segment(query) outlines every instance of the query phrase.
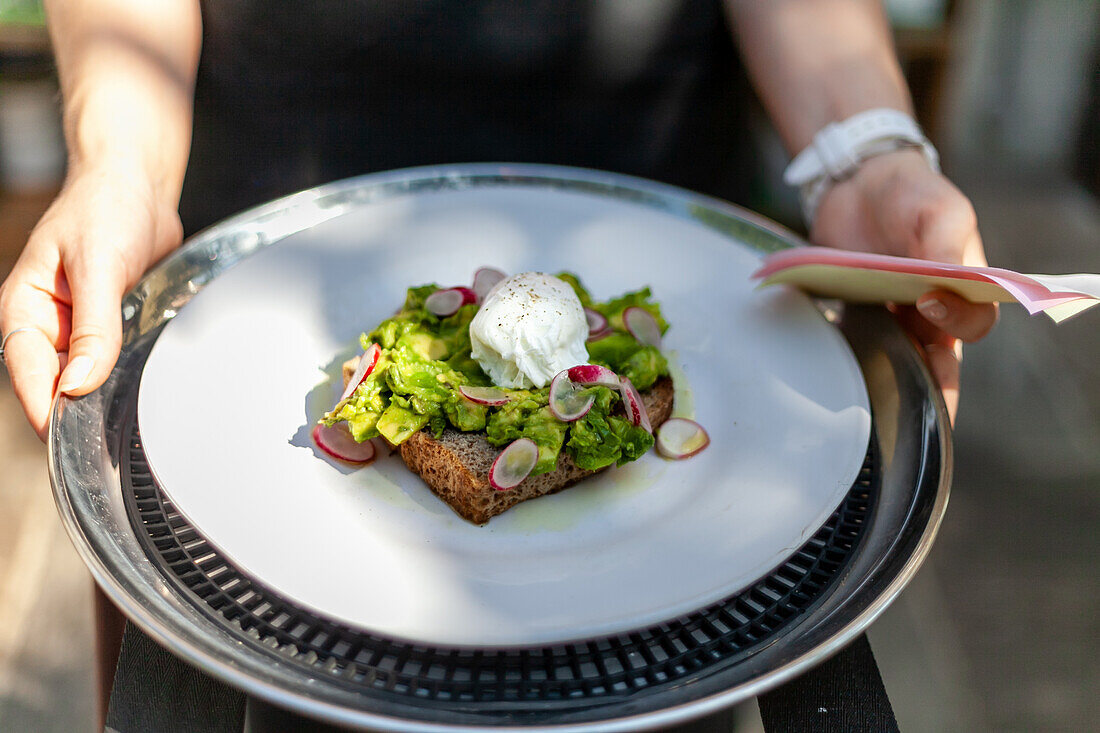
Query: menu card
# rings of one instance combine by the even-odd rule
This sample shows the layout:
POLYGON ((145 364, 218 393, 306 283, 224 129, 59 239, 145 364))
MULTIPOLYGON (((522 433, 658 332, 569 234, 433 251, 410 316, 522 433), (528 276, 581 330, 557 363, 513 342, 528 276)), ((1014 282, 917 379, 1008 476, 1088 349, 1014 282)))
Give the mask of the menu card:
POLYGON ((942 288, 955 292, 974 302, 1020 302, 1032 315, 1042 312, 1057 323, 1100 303, 1100 274, 1071 274, 1057 275, 1023 274, 1000 268, 963 266, 917 259, 812 246, 794 248, 773 253, 765 257, 761 266, 751 277, 761 280, 761 286, 783 283, 790 284, 814 295, 856 302, 888 302, 910 305, 930 290, 942 288))

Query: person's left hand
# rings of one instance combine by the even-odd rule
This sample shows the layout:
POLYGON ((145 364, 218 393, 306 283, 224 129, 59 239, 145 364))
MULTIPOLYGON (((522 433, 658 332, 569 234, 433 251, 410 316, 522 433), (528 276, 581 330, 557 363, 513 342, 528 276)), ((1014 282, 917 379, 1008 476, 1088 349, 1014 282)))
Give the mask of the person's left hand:
MULTIPOLYGON (((815 244, 853 250, 911 257, 972 266, 984 266, 986 261, 974 211, 970 201, 942 175, 931 169, 919 151, 912 149, 882 155, 866 160, 854 176, 832 186, 820 202, 810 237, 815 244)), ((961 350, 959 340, 973 342, 985 336, 996 323, 998 312, 995 305, 972 303, 948 290, 936 290, 922 296, 914 307, 896 307, 898 318, 922 348, 926 360, 943 393, 952 422, 957 412, 961 350)))

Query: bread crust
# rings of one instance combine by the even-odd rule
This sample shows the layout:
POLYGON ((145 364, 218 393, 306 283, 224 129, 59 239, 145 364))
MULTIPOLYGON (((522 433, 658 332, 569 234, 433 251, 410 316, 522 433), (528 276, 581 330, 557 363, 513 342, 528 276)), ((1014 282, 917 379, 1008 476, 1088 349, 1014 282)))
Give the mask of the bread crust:
MULTIPOLYGON (((447 427, 437 440, 426 430, 420 430, 399 446, 399 454, 410 470, 418 474, 432 490, 459 515, 476 524, 484 524, 492 517, 521 502, 560 491, 597 472, 580 468, 564 450, 560 453, 557 468, 553 471, 528 478, 511 490, 499 491, 490 486, 488 475, 493 462, 502 449, 491 446, 483 432, 464 432, 447 427)), ((663 377, 641 395, 654 430, 668 418, 673 408, 674 390, 670 377, 663 377)))

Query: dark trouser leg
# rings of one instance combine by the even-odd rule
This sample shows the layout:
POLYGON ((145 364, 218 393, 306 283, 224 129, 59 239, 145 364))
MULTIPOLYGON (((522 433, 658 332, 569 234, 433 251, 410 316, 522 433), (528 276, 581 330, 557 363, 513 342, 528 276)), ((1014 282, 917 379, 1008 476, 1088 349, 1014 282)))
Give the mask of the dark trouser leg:
POLYGON ((97 717, 100 731, 104 726, 125 626, 125 617, 107 598, 98 585, 93 583, 93 608, 95 643, 95 662, 97 690, 97 717))

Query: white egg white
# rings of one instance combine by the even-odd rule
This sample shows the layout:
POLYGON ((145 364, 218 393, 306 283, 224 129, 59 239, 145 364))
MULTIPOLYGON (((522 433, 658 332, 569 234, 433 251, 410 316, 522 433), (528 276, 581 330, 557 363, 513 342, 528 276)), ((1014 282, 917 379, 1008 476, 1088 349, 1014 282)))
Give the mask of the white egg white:
POLYGON ((470 325, 472 355, 497 386, 512 388, 544 387, 561 370, 587 362, 586 340, 588 335, 588 326, 582 305, 570 285, 557 278, 541 273, 527 271, 501 281, 489 292, 470 325))

